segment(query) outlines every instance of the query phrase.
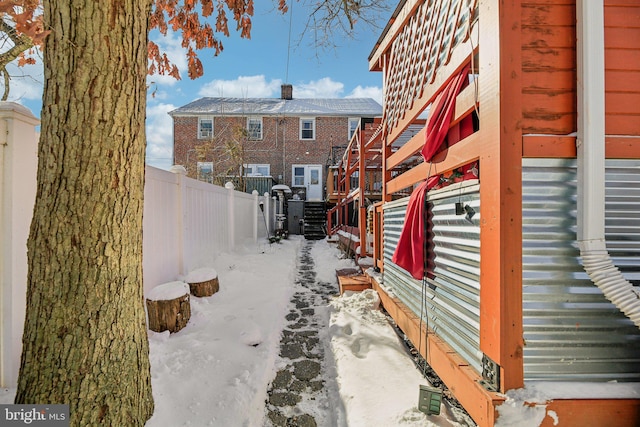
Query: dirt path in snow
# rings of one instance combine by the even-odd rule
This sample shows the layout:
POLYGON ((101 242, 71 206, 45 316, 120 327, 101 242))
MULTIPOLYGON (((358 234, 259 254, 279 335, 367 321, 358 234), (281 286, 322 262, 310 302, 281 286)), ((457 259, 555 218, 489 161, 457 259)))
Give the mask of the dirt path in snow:
POLYGON ((341 412, 336 406, 339 402, 333 402, 331 397, 336 395, 335 366, 326 338, 329 319, 328 305, 331 298, 339 293, 337 283, 317 282, 314 261, 310 253, 314 241, 304 241, 297 262, 297 275, 294 292, 286 318, 287 322, 283 332, 280 344, 280 353, 276 364, 278 371, 268 390, 268 398, 266 404, 266 424, 277 427, 295 426, 300 427, 333 426, 340 425, 341 412))

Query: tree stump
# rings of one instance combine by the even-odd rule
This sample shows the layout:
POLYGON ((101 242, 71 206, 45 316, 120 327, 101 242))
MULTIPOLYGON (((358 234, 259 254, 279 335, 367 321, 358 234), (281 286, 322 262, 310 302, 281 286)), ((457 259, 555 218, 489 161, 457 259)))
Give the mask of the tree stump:
POLYGON ((219 291, 219 282, 216 270, 209 268, 201 268, 190 272, 184 280, 189 286, 191 294, 197 297, 205 297, 210 296, 219 291))
POLYGON ((161 332, 168 330, 172 333, 177 332, 186 326, 190 318, 191 313, 189 287, 186 283, 179 281, 162 284, 152 289, 147 296, 146 302, 149 322, 149 329, 156 332, 161 332))

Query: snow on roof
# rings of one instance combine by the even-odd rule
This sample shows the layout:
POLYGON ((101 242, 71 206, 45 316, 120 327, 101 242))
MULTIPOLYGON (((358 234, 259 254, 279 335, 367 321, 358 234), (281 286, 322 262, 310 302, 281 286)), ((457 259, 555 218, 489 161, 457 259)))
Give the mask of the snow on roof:
POLYGON ((170 116, 191 115, 238 115, 242 116, 251 115, 279 115, 284 114, 298 116, 308 115, 315 116, 342 116, 375 117, 382 116, 382 106, 370 98, 316 98, 294 99, 289 100, 273 98, 222 98, 204 97, 169 112, 170 116))

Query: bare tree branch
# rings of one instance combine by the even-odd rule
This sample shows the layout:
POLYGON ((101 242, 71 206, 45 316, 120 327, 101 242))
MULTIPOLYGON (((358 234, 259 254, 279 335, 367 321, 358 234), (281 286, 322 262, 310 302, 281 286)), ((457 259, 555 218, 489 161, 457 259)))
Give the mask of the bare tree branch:
POLYGON ((4 81, 4 91, 2 101, 7 101, 10 90, 10 77, 6 68, 8 64, 15 60, 22 54, 34 46, 32 39, 28 36, 24 34, 19 34, 14 27, 13 27, 5 21, 4 17, 0 16, 0 33, 4 34, 3 46, 10 42, 14 45, 4 52, 0 53, 0 72, 2 73, 4 81))
POLYGON ((2 72, 4 83, 4 89, 2 97, 0 101, 6 101, 8 98, 10 86, 10 77, 8 71, 3 67, 1 68, 0 69, 1 74, 2 72))
POLYGON ((301 41, 309 30, 314 32, 313 43, 317 48, 333 49, 339 45, 338 41, 347 38, 354 38, 358 30, 367 31, 374 29, 381 29, 386 20, 386 15, 391 8, 390 0, 304 0, 303 5, 309 8, 309 13, 306 25, 300 37, 301 41))

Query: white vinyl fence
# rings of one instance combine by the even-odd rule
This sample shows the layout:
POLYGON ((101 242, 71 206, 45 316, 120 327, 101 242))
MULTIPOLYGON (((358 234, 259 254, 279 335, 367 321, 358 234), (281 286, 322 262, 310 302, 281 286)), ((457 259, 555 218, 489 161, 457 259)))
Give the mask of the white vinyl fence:
POLYGON ((174 166, 170 172, 147 166, 146 171, 143 229, 143 267, 145 292, 162 283, 175 280, 193 270, 202 267, 211 267, 217 255, 234 250, 238 245, 256 244, 267 236, 265 222, 273 223, 275 203, 266 194, 262 196, 235 191, 229 182, 225 188, 188 178, 184 174, 184 167, 174 166), (260 201, 264 203, 264 217, 259 205, 260 201))
MULTIPOLYGON (((182 167, 177 165, 171 172, 147 166, 144 199, 143 238, 143 275, 145 292, 162 283, 173 281, 199 267, 210 267, 218 255, 244 245, 260 245, 274 228, 276 203, 268 195, 248 194, 187 178, 182 167), (262 201, 264 214, 259 207, 262 201)), ((25 107, 13 102, 0 102, 0 387, 14 387, 17 382, 26 302, 27 252, 26 248, 36 191, 37 148, 39 120, 25 107)))
POLYGON ((39 121, 28 109, 16 103, 10 102, 0 102, 0 386, 5 387, 15 386, 17 379, 22 343, 21 345, 26 303, 27 252, 26 244, 30 227, 36 191, 37 149, 38 136, 36 131, 39 121))

